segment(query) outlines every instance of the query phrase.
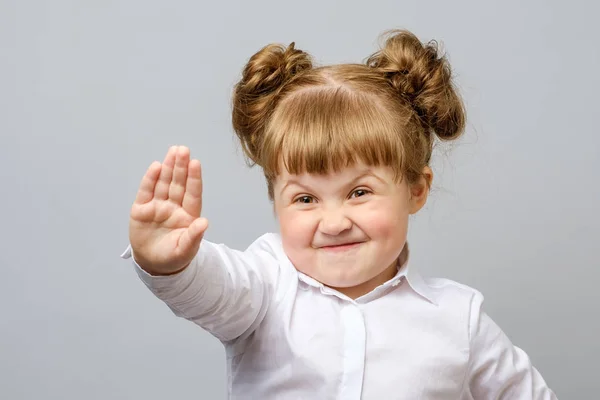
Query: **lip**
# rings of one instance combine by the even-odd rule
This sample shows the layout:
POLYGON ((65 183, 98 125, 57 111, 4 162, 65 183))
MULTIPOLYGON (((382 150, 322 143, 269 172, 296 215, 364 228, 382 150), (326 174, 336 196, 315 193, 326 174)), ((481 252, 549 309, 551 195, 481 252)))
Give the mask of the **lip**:
POLYGON ((339 252, 346 251, 357 248, 359 246, 365 242, 351 242, 353 243, 339 244, 341 245, 324 246, 320 247, 320 249, 325 251, 332 252, 339 252))

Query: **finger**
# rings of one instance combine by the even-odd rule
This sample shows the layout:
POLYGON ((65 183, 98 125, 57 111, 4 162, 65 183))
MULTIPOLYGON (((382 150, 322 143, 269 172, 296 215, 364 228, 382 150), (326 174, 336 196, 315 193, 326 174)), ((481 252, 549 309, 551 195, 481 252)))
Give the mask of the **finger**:
POLYGON ((154 196, 155 187, 159 177, 161 170, 161 162, 155 161, 150 165, 142 179, 135 200, 135 204, 144 204, 150 201, 154 196))
POLYGON ((168 198, 169 190, 172 178, 173 170, 175 162, 175 155, 177 151, 177 146, 171 146, 168 151, 163 162, 161 170, 159 179, 156 185, 154 195, 156 198, 165 200, 168 198))
POLYGON ((176 158, 173 173, 173 178, 171 181, 169 189, 169 200, 181 206, 184 195, 188 171, 189 158, 190 154, 189 149, 184 146, 180 146, 176 154, 176 158))
POLYGON ((199 247, 200 243, 205 232, 208 227, 208 220, 205 218, 198 218, 192 222, 192 223, 187 229, 181 236, 178 244, 178 248, 179 252, 184 254, 191 252, 196 252, 199 247))
POLYGON ((191 160, 189 163, 187 179, 182 205, 185 211, 194 217, 200 217, 202 204, 202 188, 201 165, 198 160, 191 160))

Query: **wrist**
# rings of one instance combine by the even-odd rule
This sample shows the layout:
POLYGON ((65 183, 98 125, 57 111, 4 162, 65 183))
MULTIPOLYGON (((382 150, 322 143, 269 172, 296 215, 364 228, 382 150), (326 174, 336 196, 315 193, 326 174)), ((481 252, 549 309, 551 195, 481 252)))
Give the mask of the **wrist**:
POLYGON ((183 271, 189 266, 191 262, 186 263, 182 266, 178 265, 178 266, 166 268, 163 266, 158 266, 148 261, 142 257, 137 254, 132 250, 132 256, 133 260, 138 267, 150 275, 155 276, 168 276, 177 274, 183 271))

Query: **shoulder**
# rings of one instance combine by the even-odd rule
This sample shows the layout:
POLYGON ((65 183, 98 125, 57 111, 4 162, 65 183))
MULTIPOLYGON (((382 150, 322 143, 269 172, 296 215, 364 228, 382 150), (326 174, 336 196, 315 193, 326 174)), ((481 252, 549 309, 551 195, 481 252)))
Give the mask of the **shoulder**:
POLYGON ((266 233, 253 240, 245 249, 233 247, 221 242, 203 239, 202 242, 201 250, 208 251, 212 249, 216 249, 221 252, 233 254, 244 254, 247 256, 251 256, 255 259, 262 259, 272 261, 281 259, 283 252, 283 248, 278 234, 272 233, 266 233))
POLYGON ((437 294, 440 300, 451 300, 455 298, 461 298, 478 299, 483 300, 483 294, 478 290, 465 284, 446 278, 439 278, 424 278, 426 285, 437 294))
POLYGON ((260 236, 249 245, 245 251, 245 253, 250 254, 258 262, 271 264, 277 267, 278 271, 284 275, 280 278, 287 280, 291 279, 293 280, 297 279, 297 271, 285 253, 280 235, 277 233, 268 232, 260 236))
POLYGON ((245 251, 248 253, 261 254, 272 258, 280 263, 287 260, 283 247, 280 235, 276 233, 269 232, 264 234, 263 234, 257 238, 249 245, 245 251))
MULTIPOLYGON (((289 270, 294 267, 284 253, 280 236, 275 233, 265 233, 257 238, 248 246, 244 249, 233 248, 223 243, 211 241, 204 239, 200 248, 199 255, 201 262, 210 262, 210 260, 219 260, 226 265, 232 265, 245 266, 238 271, 253 271, 263 275, 267 275, 279 280, 281 271, 289 270)), ((285 276, 289 275, 289 271, 285 276)))
POLYGON ((467 317, 468 322, 469 336, 473 335, 473 331, 477 326, 481 317, 483 304, 484 300, 484 296, 481 291, 468 285, 450 279, 442 278, 428 278, 424 280, 435 294, 439 305, 451 312, 455 312, 467 317))

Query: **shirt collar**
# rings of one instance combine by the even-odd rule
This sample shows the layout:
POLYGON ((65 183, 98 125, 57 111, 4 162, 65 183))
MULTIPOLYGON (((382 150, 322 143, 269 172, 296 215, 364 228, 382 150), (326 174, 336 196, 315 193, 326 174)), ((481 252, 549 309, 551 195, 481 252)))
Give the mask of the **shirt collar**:
POLYGON ((409 264, 410 256, 410 247, 407 241, 398 259, 398 272, 397 276, 406 276, 407 281, 414 291, 434 305, 438 305, 438 303, 435 294, 436 294, 432 287, 427 284, 414 266, 409 264))
MULTIPOLYGON (((400 282, 402 278, 405 278, 410 286, 415 292, 426 300, 435 305, 438 305, 434 291, 424 280, 414 267, 410 265, 410 249, 407 241, 398 259, 398 272, 392 279, 384 283, 383 286, 397 286, 400 282)), ((320 288, 321 292, 325 292, 327 289, 325 285, 311 277, 299 271, 298 272, 298 276, 300 280, 309 285, 315 287, 320 288)))

